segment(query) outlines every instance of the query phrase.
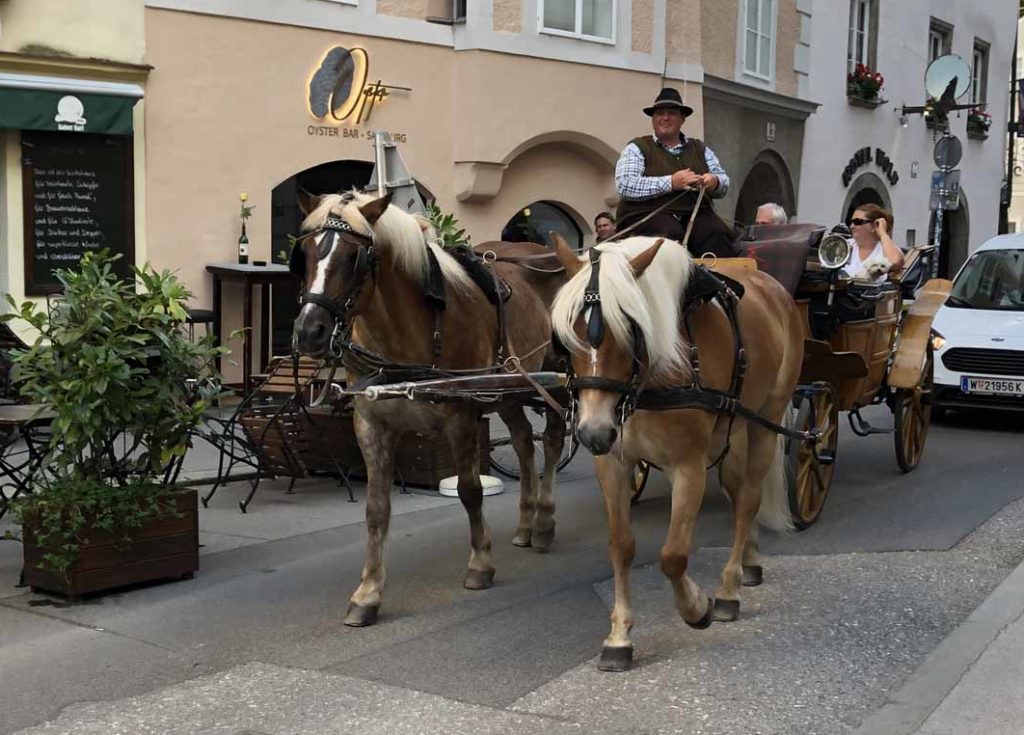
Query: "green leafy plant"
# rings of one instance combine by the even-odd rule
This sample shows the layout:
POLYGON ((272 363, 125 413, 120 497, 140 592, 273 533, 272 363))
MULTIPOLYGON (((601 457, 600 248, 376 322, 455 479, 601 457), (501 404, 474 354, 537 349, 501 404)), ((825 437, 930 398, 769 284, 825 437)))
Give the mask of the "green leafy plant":
POLYGON ((149 519, 170 512, 169 492, 194 430, 219 389, 212 361, 223 350, 214 347, 212 335, 193 343, 184 328, 189 291, 168 271, 133 268, 136 281, 121 280, 113 271, 114 258, 105 251, 85 256, 77 269, 56 272, 65 294, 48 310, 31 301, 18 305, 7 295, 14 312, 0 317, 4 322, 21 317, 39 333, 30 348, 10 354, 20 394, 33 403, 45 404, 54 414, 51 439, 46 447, 42 470, 32 478, 32 494, 18 498, 13 507, 14 518, 30 526, 38 544, 47 549, 43 566, 64 574, 77 558, 83 529, 106 530, 123 539, 149 519))
POLYGON ((426 210, 426 217, 437 233, 439 244, 446 248, 463 247, 468 247, 470 243, 470 237, 466 234, 465 230, 460 228, 458 222, 453 215, 444 213, 436 205, 429 205, 426 210))
POLYGON ((884 84, 884 78, 882 74, 862 64, 857 64, 852 72, 847 75, 847 92, 848 96, 868 101, 876 101, 884 84))

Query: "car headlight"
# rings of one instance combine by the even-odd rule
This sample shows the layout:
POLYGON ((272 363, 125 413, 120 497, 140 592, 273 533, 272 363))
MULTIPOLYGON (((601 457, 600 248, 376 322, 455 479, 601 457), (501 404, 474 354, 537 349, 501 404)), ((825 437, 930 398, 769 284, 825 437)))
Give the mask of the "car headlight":
POLYGON ((934 351, 938 351, 945 345, 947 341, 942 335, 937 332, 933 331, 931 339, 931 344, 934 351))

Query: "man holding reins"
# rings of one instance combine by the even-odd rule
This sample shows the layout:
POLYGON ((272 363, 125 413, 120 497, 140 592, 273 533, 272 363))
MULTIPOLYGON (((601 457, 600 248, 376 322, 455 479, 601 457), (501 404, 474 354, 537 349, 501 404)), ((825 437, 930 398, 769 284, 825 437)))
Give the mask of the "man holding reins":
POLYGON ((683 102, 677 90, 664 87, 651 106, 643 110, 652 120, 653 134, 636 138, 625 147, 616 166, 616 188, 621 199, 617 212, 616 228, 619 232, 641 221, 629 234, 660 235, 682 241, 697 203, 700 187, 706 191, 695 216, 688 246, 692 254, 712 253, 719 257, 732 257, 733 232, 714 212, 710 199, 725 196, 730 182, 716 155, 699 139, 689 138, 681 133, 682 125, 694 110, 683 102))

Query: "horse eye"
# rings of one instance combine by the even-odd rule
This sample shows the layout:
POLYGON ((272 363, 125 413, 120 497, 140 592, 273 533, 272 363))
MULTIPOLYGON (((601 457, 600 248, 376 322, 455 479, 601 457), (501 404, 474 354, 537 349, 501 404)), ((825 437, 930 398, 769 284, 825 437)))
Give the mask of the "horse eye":
POLYGON ((323 237, 318 244, 318 250, 317 254, 319 259, 325 258, 330 252, 334 238, 330 237, 323 237))

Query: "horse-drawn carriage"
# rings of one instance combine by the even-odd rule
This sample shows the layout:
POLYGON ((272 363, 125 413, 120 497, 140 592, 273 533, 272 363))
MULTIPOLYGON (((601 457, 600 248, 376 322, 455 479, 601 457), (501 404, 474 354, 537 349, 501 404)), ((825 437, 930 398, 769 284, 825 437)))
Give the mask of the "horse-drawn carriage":
MULTIPOLYGON (((730 261, 705 263, 715 270, 756 267, 770 272, 792 293, 806 320, 803 365, 790 417, 793 428, 805 432, 816 430, 816 441, 786 440, 786 471, 788 496, 793 523, 798 530, 805 530, 819 520, 830 488, 838 452, 839 413, 845 411, 854 434, 893 433, 897 463, 902 471, 911 472, 921 460, 929 428, 933 367, 931 322, 949 292, 951 282, 940 278, 921 283, 934 247, 927 246, 911 249, 901 272, 881 281, 850 279, 842 270, 852 246, 841 234, 826 235, 826 228, 815 225, 762 225, 745 228, 736 247, 743 257, 730 261), (864 406, 886 404, 895 417, 892 429, 871 426, 860 413, 864 406)), ((641 462, 635 473, 634 503, 640 499, 651 468, 641 462)))

